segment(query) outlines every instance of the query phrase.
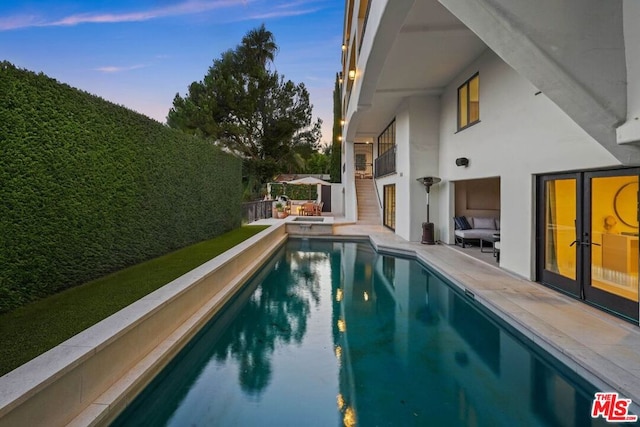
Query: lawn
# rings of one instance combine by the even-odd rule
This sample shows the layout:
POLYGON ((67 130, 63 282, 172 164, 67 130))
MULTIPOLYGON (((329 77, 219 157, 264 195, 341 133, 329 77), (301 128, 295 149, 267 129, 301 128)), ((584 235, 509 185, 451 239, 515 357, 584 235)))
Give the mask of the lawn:
POLYGON ((265 229, 268 226, 244 226, 216 238, 193 245, 120 271, 29 304, 11 312, 0 315, 0 375, 3 375, 107 317, 196 267, 265 229))

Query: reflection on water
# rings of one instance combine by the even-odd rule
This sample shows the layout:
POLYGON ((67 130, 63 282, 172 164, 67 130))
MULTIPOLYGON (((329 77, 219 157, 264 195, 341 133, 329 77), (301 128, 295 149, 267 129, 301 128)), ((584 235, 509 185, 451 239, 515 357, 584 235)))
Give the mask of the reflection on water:
POLYGON ((230 358, 239 362, 239 383, 244 391, 251 394, 260 394, 269 383, 272 374, 271 359, 275 348, 289 344, 300 344, 307 331, 307 321, 311 307, 320 304, 319 281, 317 273, 311 266, 326 258, 326 254, 292 251, 285 253, 282 260, 275 263, 272 270, 268 273, 263 282, 249 298, 246 302, 237 321, 230 323, 226 332, 215 347, 214 354, 217 361, 223 363, 230 358))
POLYGON ((377 254, 369 245, 346 242, 291 240, 249 284, 241 296, 209 325, 116 421, 116 425, 362 425, 448 425, 485 426, 540 425, 587 426, 605 422, 589 418, 593 390, 589 385, 556 370, 554 364, 534 353, 497 324, 471 306, 467 297, 457 292, 414 261, 377 254))

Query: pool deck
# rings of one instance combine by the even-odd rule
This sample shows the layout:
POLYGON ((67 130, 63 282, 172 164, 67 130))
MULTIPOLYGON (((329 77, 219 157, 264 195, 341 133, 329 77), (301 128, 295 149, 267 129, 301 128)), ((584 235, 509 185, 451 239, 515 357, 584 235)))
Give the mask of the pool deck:
POLYGON ((640 327, 625 321, 596 308, 539 284, 517 276, 501 268, 497 264, 480 261, 458 249, 445 244, 429 245, 406 241, 380 225, 369 225, 354 223, 344 223, 344 219, 334 218, 334 234, 342 236, 368 236, 378 250, 413 254, 461 287, 473 293, 475 299, 525 335, 603 391, 617 391, 622 397, 632 399, 632 412, 640 414, 640 327))

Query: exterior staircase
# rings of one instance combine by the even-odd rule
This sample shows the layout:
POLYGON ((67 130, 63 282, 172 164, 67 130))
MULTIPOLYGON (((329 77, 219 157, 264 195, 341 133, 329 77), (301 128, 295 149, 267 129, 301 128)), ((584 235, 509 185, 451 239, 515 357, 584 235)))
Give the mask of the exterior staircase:
POLYGON ((381 223, 379 203, 375 188, 374 180, 365 178, 355 178, 358 210, 358 216, 357 223, 362 224, 380 225, 381 223))

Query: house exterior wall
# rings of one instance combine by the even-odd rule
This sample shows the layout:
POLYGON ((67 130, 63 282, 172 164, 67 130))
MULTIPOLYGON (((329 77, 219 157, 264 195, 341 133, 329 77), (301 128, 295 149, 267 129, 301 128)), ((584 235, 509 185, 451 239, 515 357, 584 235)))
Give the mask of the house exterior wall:
MULTIPOLYGON (((422 234, 422 223, 426 221, 426 194, 424 186, 416 180, 425 176, 438 176, 439 124, 439 113, 440 105, 439 98, 434 96, 424 97, 415 96, 409 98, 401 105, 396 117, 397 141, 396 173, 397 185, 397 220, 396 233, 403 238, 410 241, 420 241, 422 234)), ((430 222, 438 222, 438 212, 430 202, 430 222)), ((431 190, 430 197, 432 201, 438 197, 438 189, 434 186, 431 190)))
MULTIPOLYGON (((501 266, 527 278, 534 278, 535 260, 535 174, 614 166, 630 163, 601 141, 596 141, 590 128, 583 123, 578 124, 567 112, 574 112, 579 106, 568 108, 565 104, 574 98, 567 95, 559 105, 555 86, 548 96, 532 83, 527 74, 511 67, 490 48, 470 62, 470 65, 450 81, 443 89, 433 88, 436 93, 407 95, 388 120, 396 119, 397 173, 376 180, 378 194, 383 194, 383 185, 395 184, 397 197, 396 234, 410 241, 420 241, 422 222, 426 220, 425 188, 415 180, 422 176, 438 176, 444 180, 431 189, 430 218, 436 227, 436 239, 452 244, 456 181, 492 177, 500 177, 502 245, 501 266), (480 73, 480 122, 457 133, 457 88, 476 72, 480 73), (471 159, 468 167, 457 167, 455 161, 459 156, 471 159)), ((409 0, 400 0, 392 5, 385 0, 372 3, 362 44, 358 46, 350 45, 350 55, 357 54, 357 76, 350 91, 344 92, 346 125, 343 134, 346 138, 345 217, 355 219, 357 211, 353 186, 353 142, 358 134, 361 120, 369 114, 383 65, 411 5, 409 0)), ((615 15, 610 27, 604 27, 614 42, 624 36, 627 83, 627 122, 618 129, 618 139, 627 134, 630 141, 635 139, 636 130, 640 131, 640 96, 640 80, 632 78, 640 72, 640 48, 627 41, 640 39, 640 29, 634 24, 640 16, 640 5, 632 0, 623 0, 624 35, 615 33, 615 15)), ((453 3, 469 6, 465 0, 449 0, 442 3, 473 31, 472 15, 458 15, 453 3)), ((597 79, 600 71, 580 69, 579 59, 564 65, 577 67, 579 74, 589 80, 597 79)), ((567 41, 567 50, 577 42, 579 47, 587 46, 590 41, 576 38, 567 41)), ((515 6, 526 18, 528 3, 520 2, 515 6)), ((599 122, 600 116, 596 114, 590 122, 599 122)), ((604 84, 612 83, 605 78, 604 84)))
POLYGON ((445 182, 439 186, 440 194, 437 202, 440 220, 436 224, 438 238, 447 243, 453 243, 454 189, 455 181, 499 176, 501 184, 501 267, 528 278, 534 279, 535 174, 619 165, 618 161, 543 94, 506 64, 492 51, 488 50, 449 84, 442 95, 439 144, 440 176, 445 182), (456 132, 457 108, 457 88, 476 72, 480 74, 480 122, 460 132, 456 132), (470 162, 468 167, 457 167, 454 160, 459 157, 468 157, 470 162))
MULTIPOLYGON (((640 40, 640 26, 637 24, 640 19, 640 3, 636 0, 624 0, 623 6, 624 18, 623 26, 624 32, 627 76, 640 76, 640 44, 636 41, 640 40)), ((617 139, 618 143, 640 141, 640 79, 636 78, 627 78, 627 121, 617 129, 617 139)))
POLYGON ((629 46, 637 44, 637 39, 625 38, 624 32, 640 18, 630 2, 587 0, 546 1, 506 0, 438 0, 519 73, 541 90, 588 133, 625 165, 640 163, 640 147, 636 144, 617 144, 624 137, 626 142, 640 142, 640 135, 633 131, 635 120, 625 122, 628 92, 627 82, 637 77, 627 73, 626 65, 629 46))
POLYGON ((348 142, 344 144, 343 163, 342 182, 344 186, 344 194, 343 205, 345 218, 350 221, 355 221, 357 216, 357 203, 354 177, 355 175, 355 167, 354 142, 348 142))
POLYGON ((344 184, 340 183, 333 183, 331 186, 331 213, 336 216, 344 215, 344 184))

